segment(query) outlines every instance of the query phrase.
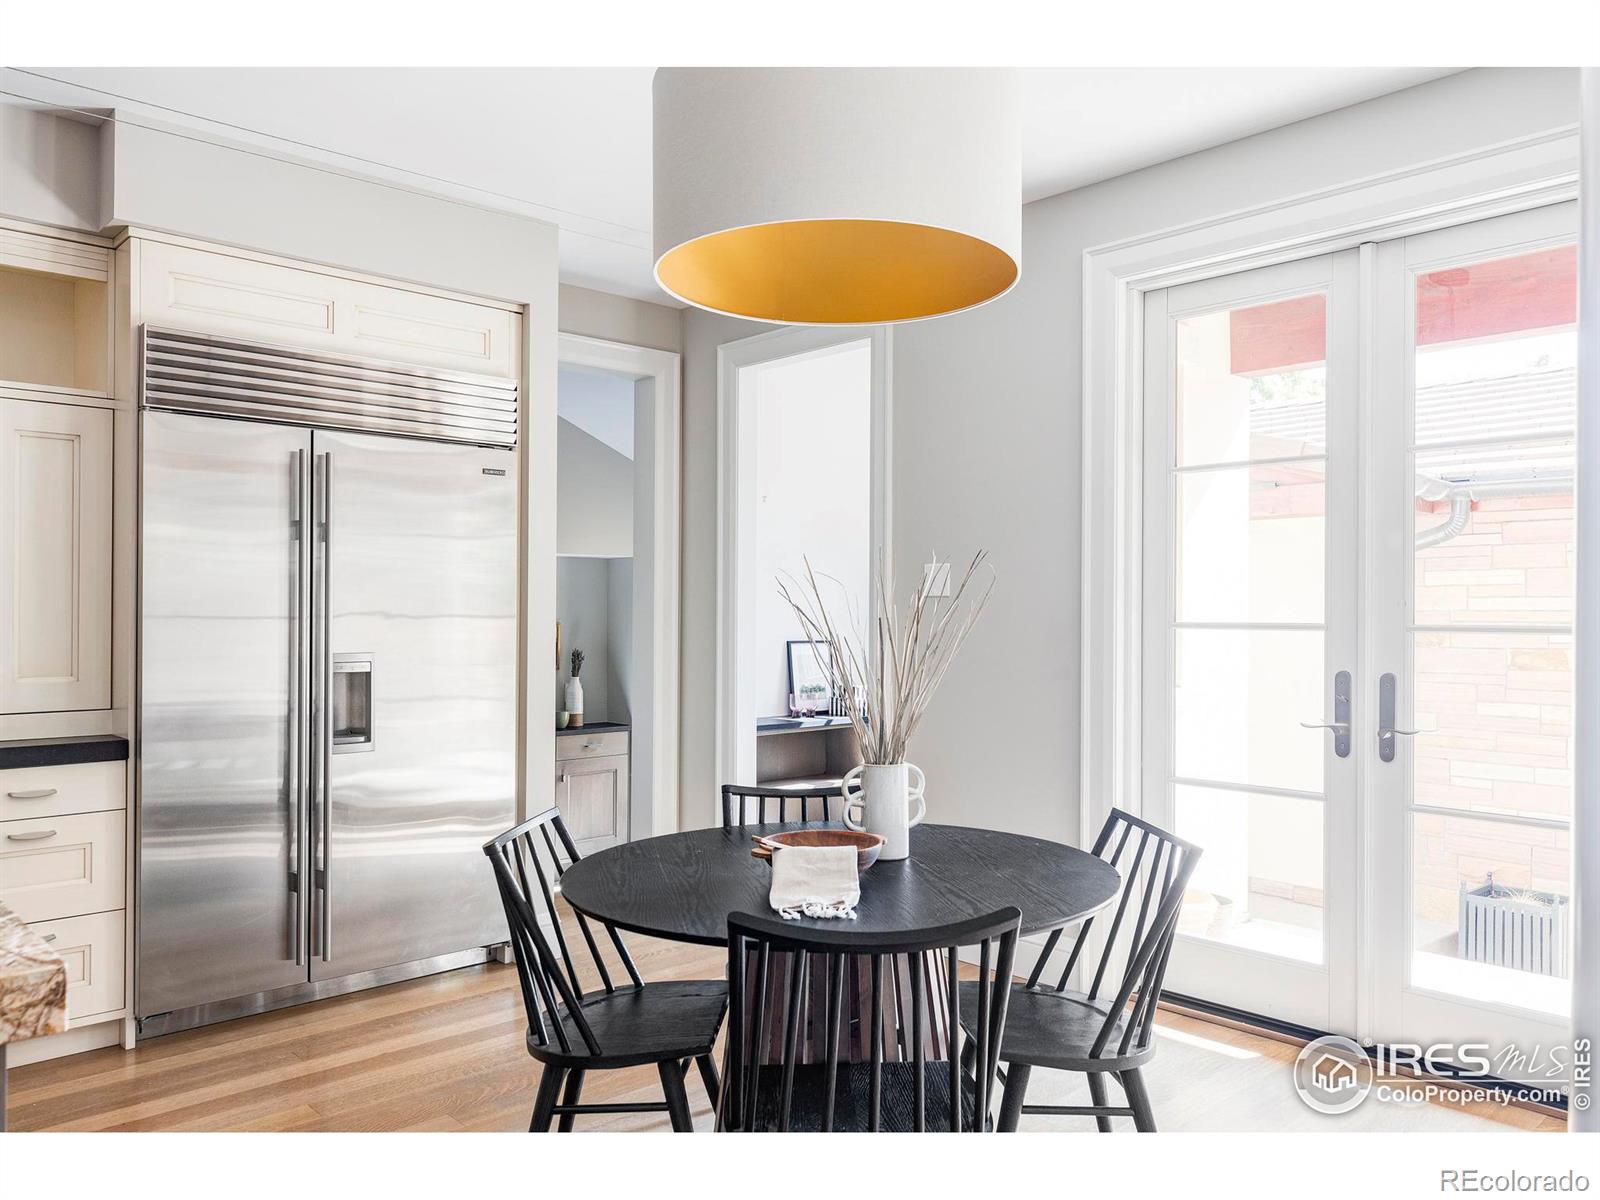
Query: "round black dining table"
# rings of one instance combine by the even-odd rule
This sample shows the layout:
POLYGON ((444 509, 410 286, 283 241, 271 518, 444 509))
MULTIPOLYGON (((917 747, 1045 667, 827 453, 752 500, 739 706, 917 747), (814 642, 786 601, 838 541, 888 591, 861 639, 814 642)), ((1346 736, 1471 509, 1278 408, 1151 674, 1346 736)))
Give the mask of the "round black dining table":
MULTIPOLYGON (((1108 904, 1121 886, 1118 871, 1096 856, 1059 843, 986 829, 924 824, 911 829, 909 859, 877 862, 859 876, 860 894, 855 921, 799 919, 793 925, 877 933, 933 928, 988 915, 1012 905, 1020 910, 1023 936, 1073 924, 1108 904)), ((753 825, 695 830, 640 840, 599 851, 572 864, 561 877, 562 896, 578 912, 625 930, 668 940, 708 945, 726 945, 729 913, 769 915, 770 865, 751 856, 752 836, 822 825, 815 822, 753 825)), ((908 987, 887 988, 874 1002, 866 989, 864 962, 847 988, 846 1009, 855 1015, 872 1002, 884 1005, 888 1027, 905 1029, 913 1023, 896 1007, 904 1003, 908 987)), ((936 988, 927 988, 922 1021, 927 1058, 943 1058, 949 1018, 936 988)), ((862 1062, 866 1054, 861 1021, 851 1020, 845 1058, 862 1062)), ((821 1055, 823 1031, 808 1014, 821 1011, 820 995, 808 1008, 806 1041, 812 1054, 821 1055)), ((783 985, 776 974, 769 980, 775 1015, 782 1003, 783 985)), ((940 978, 938 962, 923 956, 928 979, 940 978)), ((775 1022, 761 1037, 769 1043, 782 1028, 775 1022)), ((910 1051, 904 1041, 888 1052, 891 1059, 910 1051)), ((894 971, 910 971, 909 960, 894 971)))
MULTIPOLYGON (((1074 923, 1109 903, 1121 885, 1118 872, 1098 857, 1056 842, 988 829, 924 824, 911 829, 911 857, 900 861, 878 861, 860 876, 860 898, 852 931, 875 933, 941 926, 983 916, 1012 905, 1020 909, 1023 936, 1074 923)), ((798 822, 695 830, 644 839, 596 852, 570 866, 561 878, 562 895, 575 910, 623 929, 668 940, 709 945, 727 944, 727 915, 740 912, 769 916, 770 866, 751 855, 752 835, 809 827, 798 822)), ((840 921, 801 919, 795 927, 839 928, 840 921)))

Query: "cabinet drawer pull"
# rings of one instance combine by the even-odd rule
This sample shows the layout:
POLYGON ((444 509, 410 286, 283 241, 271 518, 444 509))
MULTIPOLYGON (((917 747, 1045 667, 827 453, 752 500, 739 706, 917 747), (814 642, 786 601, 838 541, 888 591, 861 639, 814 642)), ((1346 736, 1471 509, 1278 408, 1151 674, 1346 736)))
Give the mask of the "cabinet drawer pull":
POLYGON ((57 788, 42 788, 38 789, 19 791, 12 791, 7 793, 8 798, 16 800, 25 800, 46 799, 59 793, 57 788))
POLYGON ((56 836, 57 830, 51 829, 22 833, 6 834, 8 840, 19 842, 29 842, 47 839, 56 836))
POLYGON ((58 935, 54 933, 48 933, 40 935, 42 941, 49 943, 55 941, 58 935))

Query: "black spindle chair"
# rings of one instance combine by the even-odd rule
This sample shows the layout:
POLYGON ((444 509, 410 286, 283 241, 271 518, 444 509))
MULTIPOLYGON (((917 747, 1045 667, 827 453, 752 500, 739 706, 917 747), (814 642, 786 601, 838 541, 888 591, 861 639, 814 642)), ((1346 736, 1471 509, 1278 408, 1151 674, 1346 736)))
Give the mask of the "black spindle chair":
POLYGON ((804 928, 773 918, 734 913, 728 919, 731 1009, 717 1124, 718 1130, 773 1131, 986 1130, 1008 1000, 1021 912, 1014 907, 959 924, 887 934, 804 928), (967 1032, 974 1050, 975 1074, 963 1068, 959 1045, 961 1023, 949 1021, 948 1062, 929 1062, 923 1028, 929 990, 943 986, 951 1013, 961 984, 958 977, 959 949, 978 945, 982 983, 970 985, 978 1004, 967 1032), (851 1015, 843 1012, 847 978, 864 966, 871 994, 861 996, 862 1020, 870 1023, 868 1062, 841 1062, 841 1039, 850 1044, 851 1015), (825 1014, 823 1062, 806 1047, 811 971, 822 973, 825 1014), (899 1002, 884 1003, 908 976, 911 1030, 884 1030, 885 1010, 901 1011, 899 1002), (885 1047, 911 1042, 912 1061, 885 1061, 885 1047), (930 967, 936 951, 943 951, 943 969, 930 967))
POLYGON ((840 819, 844 797, 840 787, 816 787, 812 788, 729 784, 722 787, 722 824, 725 829, 755 823, 798 821, 827 821, 840 819))
POLYGON ((543 1068, 529 1132, 546 1132, 556 1116, 562 1132, 570 1131, 577 1113, 668 1112, 675 1132, 690 1132, 692 1124, 684 1079, 692 1060, 697 1066, 714 1105, 720 1088, 711 1053, 728 1004, 723 980, 645 983, 615 927, 574 914, 583 945, 575 956, 555 905, 554 884, 579 855, 557 809, 551 807, 487 843, 483 849, 491 861, 506 914, 528 1023, 526 1050, 543 1068), (578 1104, 587 1072, 656 1064, 665 1098, 663 1103, 578 1104), (627 979, 616 983, 601 953, 594 924, 610 944, 627 979), (578 969, 584 947, 600 990, 584 993, 578 969))
MULTIPOLYGON (((1100 1132, 1110 1132, 1112 1116, 1132 1117, 1137 1131, 1154 1132, 1154 1116, 1141 1070, 1154 1055, 1154 1019, 1184 893, 1202 851, 1135 815, 1113 808, 1091 850, 1121 872, 1123 882, 1103 932, 1103 941, 1087 991, 1067 990, 1074 970, 1084 958, 1096 916, 1082 922, 1054 987, 1039 981, 1064 932, 1053 930, 1026 983, 1012 986, 1011 1014, 999 1055, 1006 1073, 999 1127, 1014 1130, 1022 1113, 1093 1116, 1100 1132), (1026 1105, 1025 1095, 1034 1066, 1086 1073, 1092 1103, 1088 1106, 1026 1105), (1117 1077, 1129 1102, 1124 1106, 1109 1105, 1105 1076, 1117 1077)), ((961 1006, 962 1023, 977 1020, 980 1000, 977 988, 964 988, 961 1006)))

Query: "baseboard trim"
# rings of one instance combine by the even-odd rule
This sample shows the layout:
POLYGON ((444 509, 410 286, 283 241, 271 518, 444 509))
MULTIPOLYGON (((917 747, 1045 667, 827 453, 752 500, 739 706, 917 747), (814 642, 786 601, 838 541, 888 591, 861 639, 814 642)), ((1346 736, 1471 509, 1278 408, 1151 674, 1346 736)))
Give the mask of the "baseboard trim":
POLYGON ((118 1019, 111 1019, 75 1028, 54 1035, 14 1042, 6 1046, 6 1064, 8 1069, 121 1044, 123 1023, 118 1019))

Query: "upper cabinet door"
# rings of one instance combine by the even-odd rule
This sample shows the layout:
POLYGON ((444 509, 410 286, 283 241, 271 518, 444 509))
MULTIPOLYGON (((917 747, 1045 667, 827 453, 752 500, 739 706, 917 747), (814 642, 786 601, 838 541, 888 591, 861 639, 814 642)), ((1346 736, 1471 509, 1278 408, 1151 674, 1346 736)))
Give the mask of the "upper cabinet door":
POLYGON ((0 714, 106 709, 110 706, 112 412, 67 404, 0 400, 0 714))
POLYGON ((146 239, 141 241, 139 293, 140 321, 150 325, 466 372, 514 378, 520 374, 519 317, 505 308, 354 279, 339 275, 146 239))

